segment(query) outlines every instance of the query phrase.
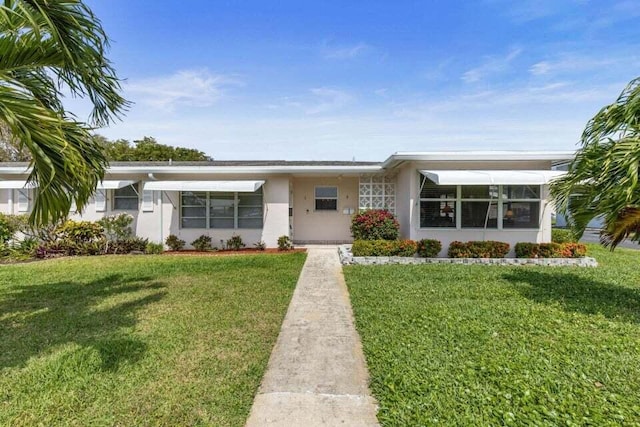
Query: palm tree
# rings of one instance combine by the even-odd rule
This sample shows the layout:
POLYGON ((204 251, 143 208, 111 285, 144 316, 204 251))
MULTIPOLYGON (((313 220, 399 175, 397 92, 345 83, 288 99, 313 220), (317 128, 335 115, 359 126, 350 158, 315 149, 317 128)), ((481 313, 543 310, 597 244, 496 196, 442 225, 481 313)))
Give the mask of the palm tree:
POLYGON ((577 235, 581 236, 590 220, 596 217, 603 217, 605 224, 601 237, 601 243, 613 250, 625 237, 636 241, 640 240, 640 187, 639 178, 640 152, 640 77, 630 82, 615 102, 602 108, 588 123, 581 137, 581 146, 566 175, 552 183, 551 192, 559 212, 565 214, 577 235))
POLYGON ((2 0, 0 4, 0 120, 19 143, 19 148, 26 148, 31 154, 32 171, 29 178, 38 188, 31 219, 34 224, 54 222, 66 216, 73 202, 81 209, 88 201, 104 174, 107 162, 100 146, 90 136, 92 128, 106 125, 126 111, 128 103, 120 94, 120 82, 110 62, 105 57, 108 40, 99 20, 81 0, 2 0), (63 105, 63 91, 75 96, 88 98, 94 106, 87 123, 77 120, 63 105))

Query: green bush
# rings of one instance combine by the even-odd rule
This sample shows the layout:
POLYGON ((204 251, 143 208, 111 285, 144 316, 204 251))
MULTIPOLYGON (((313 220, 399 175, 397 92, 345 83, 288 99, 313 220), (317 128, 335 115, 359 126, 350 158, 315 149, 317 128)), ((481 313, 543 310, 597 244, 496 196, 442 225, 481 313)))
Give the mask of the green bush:
POLYGON ((57 227, 58 238, 63 239, 67 239, 73 242, 79 243, 80 242, 91 242, 96 241, 102 238, 104 230, 100 224, 88 221, 78 221, 68 220, 57 227))
POLYGON ((183 249, 186 243, 185 241, 180 239, 175 235, 171 234, 166 238, 165 243, 172 251, 179 251, 183 249))
POLYGON ((557 243, 574 243, 577 241, 571 230, 569 229, 552 228, 552 242, 557 243))
POLYGON ((284 235, 279 237, 277 241, 278 249, 281 251, 286 251, 291 250, 293 249, 293 245, 288 235, 284 235))
POLYGON ((255 243, 254 242, 254 247, 259 250, 262 251, 266 250, 266 243, 263 241, 261 240, 255 243))
POLYGON ((197 251, 208 251, 212 249, 212 240, 211 236, 203 234, 193 241, 192 240, 191 244, 194 248, 197 251))
POLYGON ((144 239, 139 237, 129 237, 125 238, 121 238, 107 243, 108 248, 106 252, 110 254, 127 254, 133 252, 138 252, 145 253, 148 243, 148 239, 144 239))
POLYGON ((97 221, 103 228, 105 236, 110 240, 124 239, 132 236, 133 233, 131 227, 130 227, 133 221, 133 216, 126 213, 123 213, 104 217, 97 221))
POLYGON ((145 251, 146 254, 161 254, 164 250, 164 245, 161 243, 148 242, 146 246, 145 251))
POLYGON ((352 254, 355 256, 392 256, 411 257, 417 252, 417 243, 412 240, 355 240, 352 246, 352 254))
POLYGON ((15 220, 12 217, 14 216, 0 213, 0 243, 5 243, 13 239, 14 235, 18 231, 18 227, 15 220))
POLYGON ((378 210, 373 209, 360 213, 356 214, 352 217, 351 228, 351 232, 355 240, 396 240, 399 236, 399 223, 391 212, 384 210, 378 210))
POLYGON ((515 245, 516 258, 580 258, 586 256, 587 250, 586 246, 584 244, 568 242, 568 243, 539 243, 520 242, 515 245))
POLYGON ((465 242, 453 241, 448 248, 448 256, 451 258, 503 258, 508 254, 510 247, 508 243, 496 241, 473 241, 465 242))
POLYGON ((247 247, 246 246, 241 237, 241 236, 233 234, 231 238, 226 241, 226 248, 230 250, 239 250, 245 247, 247 247))
POLYGON ((417 253, 419 257, 428 258, 432 258, 437 257, 440 252, 442 248, 442 245, 440 241, 432 239, 423 239, 417 242, 417 253))

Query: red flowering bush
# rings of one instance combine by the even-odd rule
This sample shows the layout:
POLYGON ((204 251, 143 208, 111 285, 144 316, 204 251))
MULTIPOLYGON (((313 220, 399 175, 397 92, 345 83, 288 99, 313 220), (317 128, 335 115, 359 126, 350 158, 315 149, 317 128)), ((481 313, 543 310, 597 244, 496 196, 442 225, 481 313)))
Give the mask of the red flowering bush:
POLYGON ((536 243, 520 242, 522 243, 517 243, 515 247, 516 257, 521 258, 580 258, 586 256, 587 250, 585 244, 575 243, 536 243))
POLYGON ((351 228, 351 232, 355 240, 396 240, 399 236, 399 224, 394 215, 390 212, 386 210, 368 210, 361 213, 355 214, 352 219, 351 228))

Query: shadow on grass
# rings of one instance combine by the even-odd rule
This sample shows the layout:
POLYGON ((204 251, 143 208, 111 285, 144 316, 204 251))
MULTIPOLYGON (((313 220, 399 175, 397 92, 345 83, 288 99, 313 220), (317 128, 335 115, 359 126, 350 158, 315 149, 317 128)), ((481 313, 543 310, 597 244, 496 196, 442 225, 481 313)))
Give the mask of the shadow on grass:
POLYGON ((503 276, 504 279, 518 285, 518 289, 523 296, 539 303, 559 303, 565 310, 585 314, 602 314, 605 318, 635 323, 640 322, 640 289, 633 289, 610 283, 593 280, 576 274, 556 271, 545 272, 531 269, 519 269, 503 276), (521 286, 525 283, 529 286, 521 286))
POLYGON ((146 352, 146 344, 123 332, 123 328, 134 326, 137 322, 136 313, 141 309, 163 298, 166 292, 162 290, 166 286, 148 277, 126 278, 116 274, 106 276, 88 283, 82 283, 70 281, 13 287, 0 302, 0 367, 23 366, 32 357, 47 353, 50 349, 63 344, 74 343, 84 347, 91 347, 99 352, 104 370, 116 370, 122 362, 139 360, 146 352), (103 308, 98 306, 104 303, 106 298, 118 298, 123 299, 103 308), (145 292, 145 296, 135 296, 135 292, 145 292))

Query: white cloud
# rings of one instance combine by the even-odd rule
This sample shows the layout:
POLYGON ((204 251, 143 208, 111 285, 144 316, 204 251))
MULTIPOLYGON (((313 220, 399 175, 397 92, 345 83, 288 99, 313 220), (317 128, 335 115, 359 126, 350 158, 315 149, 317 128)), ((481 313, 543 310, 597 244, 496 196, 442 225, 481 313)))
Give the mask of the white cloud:
POLYGON ((311 105, 305 106, 305 112, 310 115, 332 112, 341 109, 352 102, 354 98, 351 94, 341 90, 324 87, 310 89, 310 91, 314 98, 311 102, 311 105))
POLYGON ((205 69, 195 69, 193 70, 182 70, 170 75, 139 79, 133 79, 125 84, 123 89, 134 102, 162 110, 172 110, 178 106, 205 107, 211 106, 223 97, 225 89, 229 86, 242 84, 238 80, 230 76, 214 74, 205 69))
POLYGON ((324 42, 322 48, 322 55, 325 59, 338 60, 343 60, 352 59, 370 50, 372 48, 367 44, 362 42, 352 45, 335 46, 331 46, 324 42))
POLYGON ((466 71, 462 76, 462 80, 467 83, 474 83, 496 74, 501 73, 508 69, 510 65, 522 52, 522 48, 513 48, 504 56, 486 56, 482 64, 475 68, 466 71))

